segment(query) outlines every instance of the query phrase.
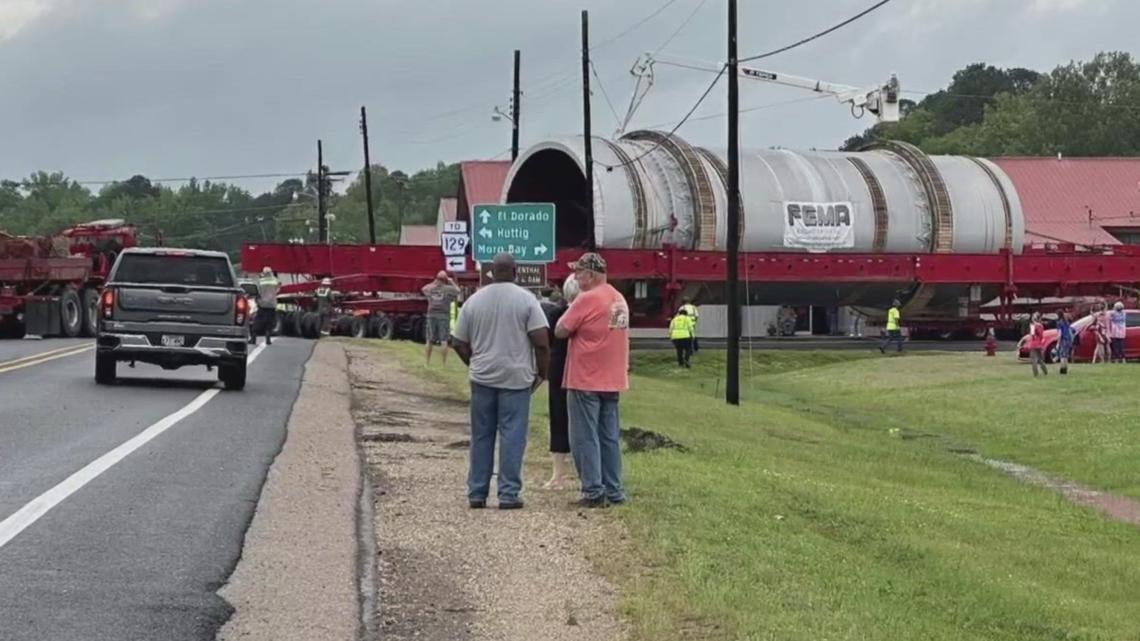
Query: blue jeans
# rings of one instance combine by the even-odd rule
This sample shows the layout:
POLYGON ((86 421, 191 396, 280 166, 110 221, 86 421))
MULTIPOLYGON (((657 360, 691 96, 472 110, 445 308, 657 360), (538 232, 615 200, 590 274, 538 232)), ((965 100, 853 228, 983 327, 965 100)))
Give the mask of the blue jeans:
POLYGON ((626 497, 623 490, 619 408, 619 394, 615 393, 568 390, 571 440, 571 451, 580 480, 583 498, 598 499, 604 497, 615 503, 624 502, 626 497))
POLYGON ((527 443, 531 389, 513 390, 490 387, 471 382, 470 419, 471 423, 470 458, 468 481, 468 501, 485 501, 488 497, 491 479, 494 469, 494 453, 497 436, 501 436, 499 448, 498 497, 500 504, 519 503, 522 486, 521 470, 527 443))

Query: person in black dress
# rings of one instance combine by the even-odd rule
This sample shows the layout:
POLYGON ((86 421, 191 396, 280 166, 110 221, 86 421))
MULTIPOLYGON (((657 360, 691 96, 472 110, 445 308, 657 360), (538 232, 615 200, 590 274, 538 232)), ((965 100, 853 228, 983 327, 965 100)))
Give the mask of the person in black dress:
POLYGON ((551 331, 551 355, 548 384, 549 402, 550 449, 553 465, 552 477, 544 484, 543 489, 558 490, 565 489, 568 478, 568 465, 570 450, 567 392, 562 386, 562 382, 568 347, 568 339, 556 339, 553 334, 553 329, 579 291, 576 281, 571 275, 564 284, 562 296, 558 296, 556 292, 542 305, 551 331))

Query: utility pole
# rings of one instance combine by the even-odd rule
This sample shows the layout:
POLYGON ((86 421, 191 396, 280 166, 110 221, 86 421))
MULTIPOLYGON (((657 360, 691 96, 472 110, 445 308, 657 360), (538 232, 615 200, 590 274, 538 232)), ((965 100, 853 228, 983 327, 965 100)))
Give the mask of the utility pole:
POLYGON ((514 52, 513 79, 513 86, 511 106, 512 135, 511 156, 512 162, 517 159, 519 151, 520 115, 520 76, 521 52, 517 48, 514 52))
POLYGON ((364 173, 370 244, 375 245, 377 241, 376 237, 371 176, 371 168, 369 144, 366 110, 365 106, 362 106, 360 124, 363 142, 364 158, 364 173))
POLYGON ((326 195, 326 187, 327 183, 325 166, 323 162, 323 154, 322 141, 318 139, 318 166, 317 181, 318 203, 318 242, 323 244, 328 242, 328 237, 326 195))
POLYGON ((727 313, 726 403, 739 406, 739 372, 741 321, 741 307, 739 295, 739 272, 740 216, 739 119, 737 28, 737 0, 728 0, 728 89, 727 200, 727 271, 726 275, 727 313))
POLYGON ((585 193, 586 212, 591 223, 590 228, 590 244, 592 248, 593 240, 594 201, 591 119, 591 95, 589 78, 590 70, 589 34, 588 11, 584 10, 581 13, 582 58, 583 117, 584 133, 585 193))

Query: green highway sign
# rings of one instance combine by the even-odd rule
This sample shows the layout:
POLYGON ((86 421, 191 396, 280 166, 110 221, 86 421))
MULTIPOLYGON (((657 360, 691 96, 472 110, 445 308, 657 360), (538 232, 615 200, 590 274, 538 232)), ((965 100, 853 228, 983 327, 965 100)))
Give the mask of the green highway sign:
POLYGON ((496 254, 505 252, 511 254, 519 263, 548 263, 554 261, 556 244, 555 229, 556 212, 554 203, 513 203, 515 204, 474 205, 471 214, 471 242, 473 259, 478 262, 490 262, 496 254))

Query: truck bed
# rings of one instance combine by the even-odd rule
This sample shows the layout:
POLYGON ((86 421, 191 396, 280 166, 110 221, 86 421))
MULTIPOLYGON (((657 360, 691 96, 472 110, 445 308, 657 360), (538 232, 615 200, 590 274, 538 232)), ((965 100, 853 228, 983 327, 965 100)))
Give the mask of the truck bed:
POLYGON ((32 290, 47 282, 81 282, 90 279, 93 270, 90 258, 81 256, 66 258, 14 258, 0 259, 0 286, 13 287, 19 293, 31 293, 26 290, 32 290))

